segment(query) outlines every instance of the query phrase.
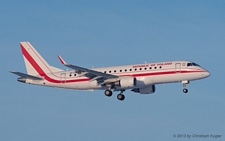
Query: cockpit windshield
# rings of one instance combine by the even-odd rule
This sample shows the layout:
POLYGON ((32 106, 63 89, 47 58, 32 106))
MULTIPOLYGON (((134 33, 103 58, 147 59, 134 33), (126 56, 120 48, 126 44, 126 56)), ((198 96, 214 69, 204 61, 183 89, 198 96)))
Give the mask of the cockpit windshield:
POLYGON ((187 63, 187 66, 200 66, 198 64, 194 63, 187 63))

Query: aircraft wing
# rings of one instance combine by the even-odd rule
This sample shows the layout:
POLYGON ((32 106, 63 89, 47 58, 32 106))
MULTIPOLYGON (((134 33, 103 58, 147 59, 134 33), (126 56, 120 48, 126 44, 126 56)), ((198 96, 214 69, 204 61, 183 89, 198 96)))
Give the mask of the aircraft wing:
POLYGON ((10 71, 12 73, 22 77, 31 79, 36 80, 43 80, 43 78, 39 77, 26 74, 20 72, 10 71))
POLYGON ((85 76, 91 79, 90 81, 97 80, 97 81, 99 84, 110 83, 115 82, 119 80, 119 77, 115 75, 108 74, 100 72, 94 70, 81 67, 70 64, 64 64, 64 66, 66 66, 75 70, 75 72, 79 74, 79 76, 85 76))
POLYGON ((78 76, 84 76, 90 78, 90 81, 94 81, 95 79, 97 81, 99 85, 102 84, 113 83, 119 81, 119 76, 114 75, 110 74, 108 74, 97 71, 94 70, 81 67, 70 64, 67 64, 59 54, 58 57, 61 63, 65 66, 75 70, 75 73, 78 73, 78 76))

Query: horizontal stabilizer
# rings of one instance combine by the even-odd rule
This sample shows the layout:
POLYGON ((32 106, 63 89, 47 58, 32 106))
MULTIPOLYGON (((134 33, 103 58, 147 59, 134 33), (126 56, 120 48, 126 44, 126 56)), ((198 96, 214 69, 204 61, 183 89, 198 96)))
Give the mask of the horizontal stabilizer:
POLYGON ((43 78, 39 77, 26 74, 20 72, 10 71, 11 73, 15 74, 24 78, 28 78, 34 80, 43 80, 43 78))

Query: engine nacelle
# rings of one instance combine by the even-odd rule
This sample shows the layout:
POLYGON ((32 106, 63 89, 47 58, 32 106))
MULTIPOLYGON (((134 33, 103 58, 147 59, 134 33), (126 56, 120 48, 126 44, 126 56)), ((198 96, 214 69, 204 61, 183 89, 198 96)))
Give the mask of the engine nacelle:
POLYGON ((134 92, 142 94, 153 94, 154 93, 156 89, 155 85, 153 85, 146 87, 142 88, 138 88, 131 90, 134 92))
POLYGON ((127 76, 122 76, 124 77, 120 77, 119 86, 122 88, 128 88, 132 87, 136 85, 136 81, 137 81, 135 77, 127 76))

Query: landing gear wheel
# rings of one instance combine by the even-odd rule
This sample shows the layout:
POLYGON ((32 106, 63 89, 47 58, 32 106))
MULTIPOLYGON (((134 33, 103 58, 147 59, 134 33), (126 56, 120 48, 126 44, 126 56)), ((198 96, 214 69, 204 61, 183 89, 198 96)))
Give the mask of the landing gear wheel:
POLYGON ((183 92, 186 93, 188 92, 188 89, 183 89, 183 92))
POLYGON ((112 91, 110 90, 106 90, 105 93, 105 95, 109 97, 112 96, 112 91))
POLYGON ((117 99, 123 101, 125 98, 126 97, 122 94, 118 94, 117 97, 117 99))

